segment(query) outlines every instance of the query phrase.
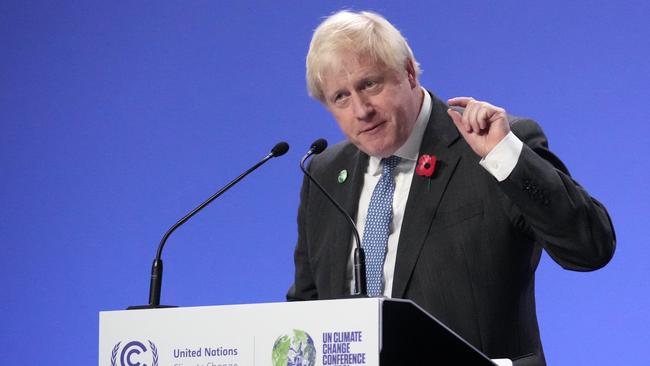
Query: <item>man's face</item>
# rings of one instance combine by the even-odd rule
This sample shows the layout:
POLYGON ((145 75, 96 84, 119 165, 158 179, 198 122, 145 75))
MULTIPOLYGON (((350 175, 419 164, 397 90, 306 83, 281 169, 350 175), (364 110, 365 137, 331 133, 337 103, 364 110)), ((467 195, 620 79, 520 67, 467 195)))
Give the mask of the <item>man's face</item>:
POLYGON ((339 67, 335 70, 330 69, 323 73, 323 89, 326 107, 333 115, 341 129, 348 139, 362 151, 372 156, 387 157, 393 154, 409 137, 420 109, 422 95, 412 67, 406 67, 401 73, 366 57, 345 53, 339 57, 339 67))

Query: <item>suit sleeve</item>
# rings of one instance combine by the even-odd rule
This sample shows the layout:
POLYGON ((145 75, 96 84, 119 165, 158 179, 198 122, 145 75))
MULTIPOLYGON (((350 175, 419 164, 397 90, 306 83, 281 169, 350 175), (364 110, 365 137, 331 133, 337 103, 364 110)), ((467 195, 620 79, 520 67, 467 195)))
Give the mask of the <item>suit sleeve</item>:
POLYGON ((301 190, 299 210, 298 211, 298 240, 294 254, 295 274, 294 281, 287 293, 286 297, 288 301, 311 300, 317 299, 318 295, 310 264, 310 258, 307 240, 307 216, 309 200, 309 187, 310 183, 307 177, 304 177, 301 190))
POLYGON ((517 222, 533 234, 537 243, 542 246, 553 259, 564 268, 579 271, 588 271, 597 269, 607 264, 614 254, 615 248, 615 234, 611 220, 604 206, 585 191, 577 182, 573 180, 564 164, 549 150, 546 137, 538 124, 531 120, 517 120, 511 123, 512 130, 524 143, 518 162, 508 178, 498 184, 504 192, 511 199, 520 212, 517 222))

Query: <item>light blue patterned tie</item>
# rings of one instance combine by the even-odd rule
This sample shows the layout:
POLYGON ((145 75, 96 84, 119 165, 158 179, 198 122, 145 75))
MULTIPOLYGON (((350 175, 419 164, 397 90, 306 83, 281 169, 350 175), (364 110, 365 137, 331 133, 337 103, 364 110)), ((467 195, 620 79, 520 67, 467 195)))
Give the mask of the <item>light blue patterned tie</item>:
POLYGON ((369 296, 380 296, 383 292, 383 268, 392 218, 392 204, 395 187, 395 182, 393 174, 394 168, 398 165, 400 158, 396 156, 382 159, 382 174, 372 193, 367 215, 362 242, 362 246, 365 252, 366 260, 367 288, 369 296))

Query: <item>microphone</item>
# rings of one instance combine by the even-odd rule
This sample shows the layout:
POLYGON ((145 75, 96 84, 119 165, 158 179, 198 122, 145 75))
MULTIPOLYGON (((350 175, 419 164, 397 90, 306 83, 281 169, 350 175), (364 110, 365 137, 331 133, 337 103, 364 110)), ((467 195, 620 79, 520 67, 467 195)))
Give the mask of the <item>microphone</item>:
POLYGON ((304 174, 309 178, 337 209, 347 220, 350 224, 352 228, 356 244, 354 252, 354 271, 355 287, 353 296, 367 297, 367 285, 366 274, 365 253, 361 245, 360 236, 354 220, 345 210, 321 185, 306 169, 304 165, 307 159, 312 156, 319 154, 327 148, 327 141, 321 138, 313 142, 308 151, 303 157, 300 162, 300 167, 304 174))
POLYGON ((149 304, 145 305, 129 306, 127 310, 140 309, 165 308, 176 307, 168 305, 160 305, 160 301, 163 271, 163 263, 161 257, 164 246, 168 238, 175 230, 186 222, 197 213, 249 174, 270 159, 274 157, 278 157, 284 155, 289 149, 288 143, 284 142, 279 142, 270 150, 272 151, 260 161, 230 182, 190 212, 173 225, 164 235, 159 244, 156 255, 152 265, 149 295, 149 304))

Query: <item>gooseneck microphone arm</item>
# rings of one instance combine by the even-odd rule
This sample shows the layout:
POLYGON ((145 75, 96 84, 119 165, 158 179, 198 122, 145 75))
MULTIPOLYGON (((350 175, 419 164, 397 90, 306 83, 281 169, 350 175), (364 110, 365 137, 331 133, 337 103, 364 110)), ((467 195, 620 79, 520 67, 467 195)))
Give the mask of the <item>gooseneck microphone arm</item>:
POLYGON ((319 154, 327 148, 327 141, 324 139, 318 139, 312 143, 310 148, 300 161, 300 167, 303 172, 317 187, 349 222, 352 228, 356 244, 354 254, 354 271, 355 287, 353 295, 367 297, 367 284, 366 275, 365 254, 364 250, 361 246, 361 242, 359 233, 355 223, 351 216, 345 210, 321 185, 307 170, 304 164, 309 157, 319 154))
POLYGON ((249 174, 265 163, 273 157, 278 157, 285 154, 289 150, 289 145, 285 142, 280 142, 275 145, 267 156, 226 185, 182 218, 167 230, 160 241, 155 258, 152 265, 149 296, 149 304, 142 306, 133 306, 128 308, 131 309, 154 308, 170 306, 160 306, 160 301, 163 271, 162 252, 165 244, 170 235, 178 228, 204 208, 249 174))

